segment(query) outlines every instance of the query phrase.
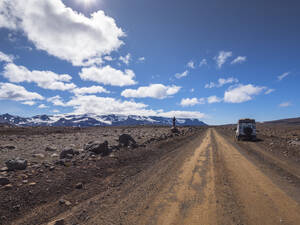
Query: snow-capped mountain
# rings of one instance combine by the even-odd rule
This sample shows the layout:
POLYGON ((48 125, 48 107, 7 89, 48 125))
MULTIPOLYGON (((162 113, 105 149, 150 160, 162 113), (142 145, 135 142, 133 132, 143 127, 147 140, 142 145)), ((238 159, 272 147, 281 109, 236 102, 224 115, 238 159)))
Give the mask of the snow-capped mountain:
MULTIPOLYGON (((119 126, 142 125, 165 125, 169 126, 172 125, 172 118, 159 117, 155 116, 142 116, 130 115, 128 116, 111 114, 109 115, 97 115, 93 114, 75 115, 66 114, 54 115, 39 115, 32 117, 27 118, 23 117, 15 116, 8 114, 0 115, 0 123, 4 123, 13 125, 18 126, 57 126, 80 127, 103 126, 119 126)), ((197 119, 177 118, 177 125, 182 126, 204 126, 207 124, 197 119)))

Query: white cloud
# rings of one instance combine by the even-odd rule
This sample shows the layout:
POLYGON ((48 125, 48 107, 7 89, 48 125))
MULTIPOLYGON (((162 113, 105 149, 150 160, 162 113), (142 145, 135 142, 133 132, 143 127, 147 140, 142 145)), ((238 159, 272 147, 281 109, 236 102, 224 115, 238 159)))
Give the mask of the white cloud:
POLYGON ((22 86, 17 85, 9 83, 0 83, 0 99, 8 100, 23 101, 28 101, 37 99, 39 100, 43 100, 44 98, 39 94, 35 92, 30 92, 28 91, 22 86))
POLYGON ((200 67, 205 66, 203 65, 207 65, 207 60, 205 58, 201 60, 199 66, 200 67))
POLYGON ((233 83, 237 83, 238 81, 239 80, 233 77, 229 77, 231 78, 220 78, 218 79, 218 83, 210 82, 210 83, 205 85, 205 88, 209 88, 220 87, 224 86, 226 84, 233 83))
POLYGON ((218 103, 222 101, 222 99, 216 96, 211 96, 207 98, 207 102, 210 104, 214 103, 218 103))
POLYGON ((55 113, 59 113, 60 111, 56 109, 55 109, 51 112, 55 113))
POLYGON ((145 57, 142 57, 138 58, 139 61, 142 62, 146 60, 145 57))
POLYGON ((182 73, 179 73, 175 74, 175 76, 178 80, 179 79, 188 75, 188 71, 187 70, 182 73))
POLYGON ((39 87, 46 89, 55 90, 67 90, 72 89, 76 87, 76 85, 72 83, 65 83, 68 82, 73 78, 71 76, 66 74, 62 74, 60 75, 50 71, 39 71, 35 70, 31 71, 26 68, 27 67, 22 66, 18 66, 12 63, 8 63, 10 64, 5 65, 3 75, 6 78, 11 82, 17 83, 24 82, 32 82, 36 83, 39 87))
POLYGON ((278 76, 278 80, 280 81, 286 77, 291 73, 288 72, 287 72, 283 73, 283 74, 278 76))
POLYGON ((24 101, 26 102, 22 102, 22 104, 32 106, 36 104, 36 102, 32 101, 24 101))
POLYGON ((14 58, 12 55, 8 55, 0 51, 0 63, 1 61, 4 62, 9 63, 13 62, 14 58))
POLYGON ((113 61, 114 59, 110 56, 107 55, 107 56, 102 57, 107 61, 113 61))
POLYGON ((45 51, 49 54, 70 62, 74 65, 89 65, 102 62, 101 56, 108 54, 113 51, 117 50, 123 43, 119 38, 125 36, 123 31, 117 26, 114 19, 108 16, 101 10, 94 12, 88 17, 81 13, 79 13, 70 8, 65 6, 61 0, 27 0, 25 5, 23 1, 15 0, 2 0, 0 4, 0 26, 14 30, 21 30, 26 36, 37 48, 45 51))
POLYGON ((83 80, 87 80, 96 82, 101 83, 106 85, 119 86, 133 85, 137 83, 134 79, 135 75, 133 71, 131 70, 125 70, 125 72, 113 68, 108 65, 107 66, 100 68, 96 67, 82 68, 81 73, 80 71, 79 75, 83 80))
POLYGON ((193 61, 192 60, 187 63, 187 67, 193 69, 195 68, 195 65, 193 61))
POLYGON ((222 66, 227 60, 229 58, 232 56, 232 52, 230 52, 220 51, 218 56, 215 56, 214 58, 217 64, 218 68, 221 68, 222 66))
POLYGON ((226 91, 225 92, 224 97, 224 101, 230 103, 240 103, 248 101, 252 99, 254 95, 258 95, 259 94, 264 90, 266 89, 265 87, 253 86, 252 84, 244 85, 240 84, 240 85, 231 87, 226 91))
POLYGON ((247 59, 247 57, 245 56, 239 56, 235 58, 231 63, 232 64, 236 64, 245 62, 247 59))
POLYGON ((196 118, 200 119, 201 118, 205 118, 206 116, 205 114, 197 111, 171 111, 167 112, 162 112, 157 115, 164 117, 168 117, 170 118, 176 116, 174 117, 181 118, 196 118))
POLYGON ((193 87, 192 89, 191 87, 190 92, 194 92, 195 91, 193 87))
POLYGON ((101 86, 92 86, 90 87, 85 87, 73 89, 72 92, 74 92, 76 94, 88 94, 103 93, 110 93, 110 92, 106 90, 106 89, 101 86))
POLYGON ((124 64, 129 65, 129 63, 131 59, 131 55, 129 52, 125 57, 121 56, 120 55, 119 60, 123 62, 124 64))
POLYGON ((162 99, 175 94, 181 89, 181 87, 173 85, 174 86, 166 86, 162 84, 151 84, 148 86, 139 87, 138 89, 126 89, 120 94, 123 96, 129 98, 148 98, 146 97, 153 98, 162 99))
POLYGON ((275 91, 275 89, 269 89, 265 91, 265 94, 269 94, 275 91))
POLYGON ((196 98, 184 98, 183 100, 182 98, 180 105, 183 106, 193 106, 199 104, 205 104, 205 99, 203 98, 198 99, 196 98))
POLYGON ((49 107, 44 104, 41 104, 37 107, 41 109, 47 108, 49 107))
POLYGON ((63 101, 61 97, 58 95, 51 97, 47 99, 47 101, 52 103, 53 105, 58 106, 66 106, 66 105, 63 101))
POLYGON ((156 116, 171 117, 175 116, 179 118, 204 118, 206 115, 203 113, 195 111, 169 111, 165 112, 162 110, 154 110, 148 109, 148 105, 142 103, 138 103, 134 101, 123 101, 116 99, 108 97, 100 97, 93 95, 76 95, 78 96, 73 96, 71 100, 65 103, 65 107, 74 107, 74 114, 80 114, 93 113, 99 115, 115 114, 122 115, 131 115, 152 116, 156 116))
POLYGON ((291 102, 281 102, 283 103, 279 104, 279 107, 288 107, 292 105, 291 102))

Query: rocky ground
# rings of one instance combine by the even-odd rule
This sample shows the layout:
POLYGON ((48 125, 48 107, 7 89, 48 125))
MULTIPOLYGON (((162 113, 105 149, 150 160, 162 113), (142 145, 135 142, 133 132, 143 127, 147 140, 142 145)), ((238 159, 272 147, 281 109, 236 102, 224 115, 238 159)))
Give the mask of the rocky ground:
MULTIPOLYGON (((1 167, 0 176, 0 224, 7 224, 34 209, 50 202, 56 202, 59 207, 55 207, 45 217, 59 213, 93 195, 93 191, 83 192, 85 188, 93 183, 98 193, 109 188, 107 178, 115 180, 111 185, 120 185, 123 179, 136 173, 143 168, 143 164, 156 160, 164 153, 164 149, 158 149, 158 145, 171 146, 176 147, 176 140, 184 139, 204 129, 205 128, 197 128, 181 127, 179 133, 173 133, 169 127, 102 127, 81 129, 77 128, 49 128, 45 127, 29 128, 13 128, 1 127, 0 132, 0 163, 1 167), (68 200, 63 197, 71 193, 81 196, 77 199, 68 200)), ((34 224, 40 224, 43 219, 39 217, 34 224)))
MULTIPOLYGON (((261 124, 257 124, 257 134, 258 138, 257 142, 264 150, 269 152, 277 156, 288 160, 295 163, 299 163, 300 159, 300 126, 286 125, 261 124)), ((231 125, 229 126, 223 126, 218 129, 222 129, 231 136, 234 136, 236 126, 231 125)))

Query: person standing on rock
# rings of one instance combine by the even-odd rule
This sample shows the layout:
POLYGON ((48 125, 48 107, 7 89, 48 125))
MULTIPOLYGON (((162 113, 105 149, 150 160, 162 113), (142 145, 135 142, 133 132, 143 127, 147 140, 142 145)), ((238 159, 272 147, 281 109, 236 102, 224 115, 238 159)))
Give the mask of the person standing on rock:
POLYGON ((173 120, 173 126, 175 129, 176 124, 175 126, 176 119, 174 115, 173 120))

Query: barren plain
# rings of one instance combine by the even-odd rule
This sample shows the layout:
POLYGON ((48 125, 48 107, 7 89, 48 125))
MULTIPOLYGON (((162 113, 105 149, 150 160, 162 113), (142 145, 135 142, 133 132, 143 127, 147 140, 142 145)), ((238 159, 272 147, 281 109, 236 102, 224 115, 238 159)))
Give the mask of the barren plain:
POLYGON ((300 133, 300 126, 279 126, 260 124, 258 128, 258 142, 237 142, 234 138, 234 126, 206 127, 181 127, 179 133, 173 134, 168 127, 103 127, 79 129, 75 128, 0 128, 0 165, 4 168, 7 160, 19 157, 27 160, 27 169, 12 171, 2 168, 0 174, 2 180, 7 179, 10 183, 0 186, 0 224, 85 224, 105 225, 112 224, 158 224, 162 225, 175 224, 254 224, 300 224, 300 147, 299 143, 300 133), (88 151, 86 146, 94 142, 102 143, 108 141, 107 154, 98 154, 88 151), (129 134, 136 141, 136 145, 120 146, 118 137, 123 134, 129 134), (77 153, 61 158, 61 152, 67 149, 77 153))

